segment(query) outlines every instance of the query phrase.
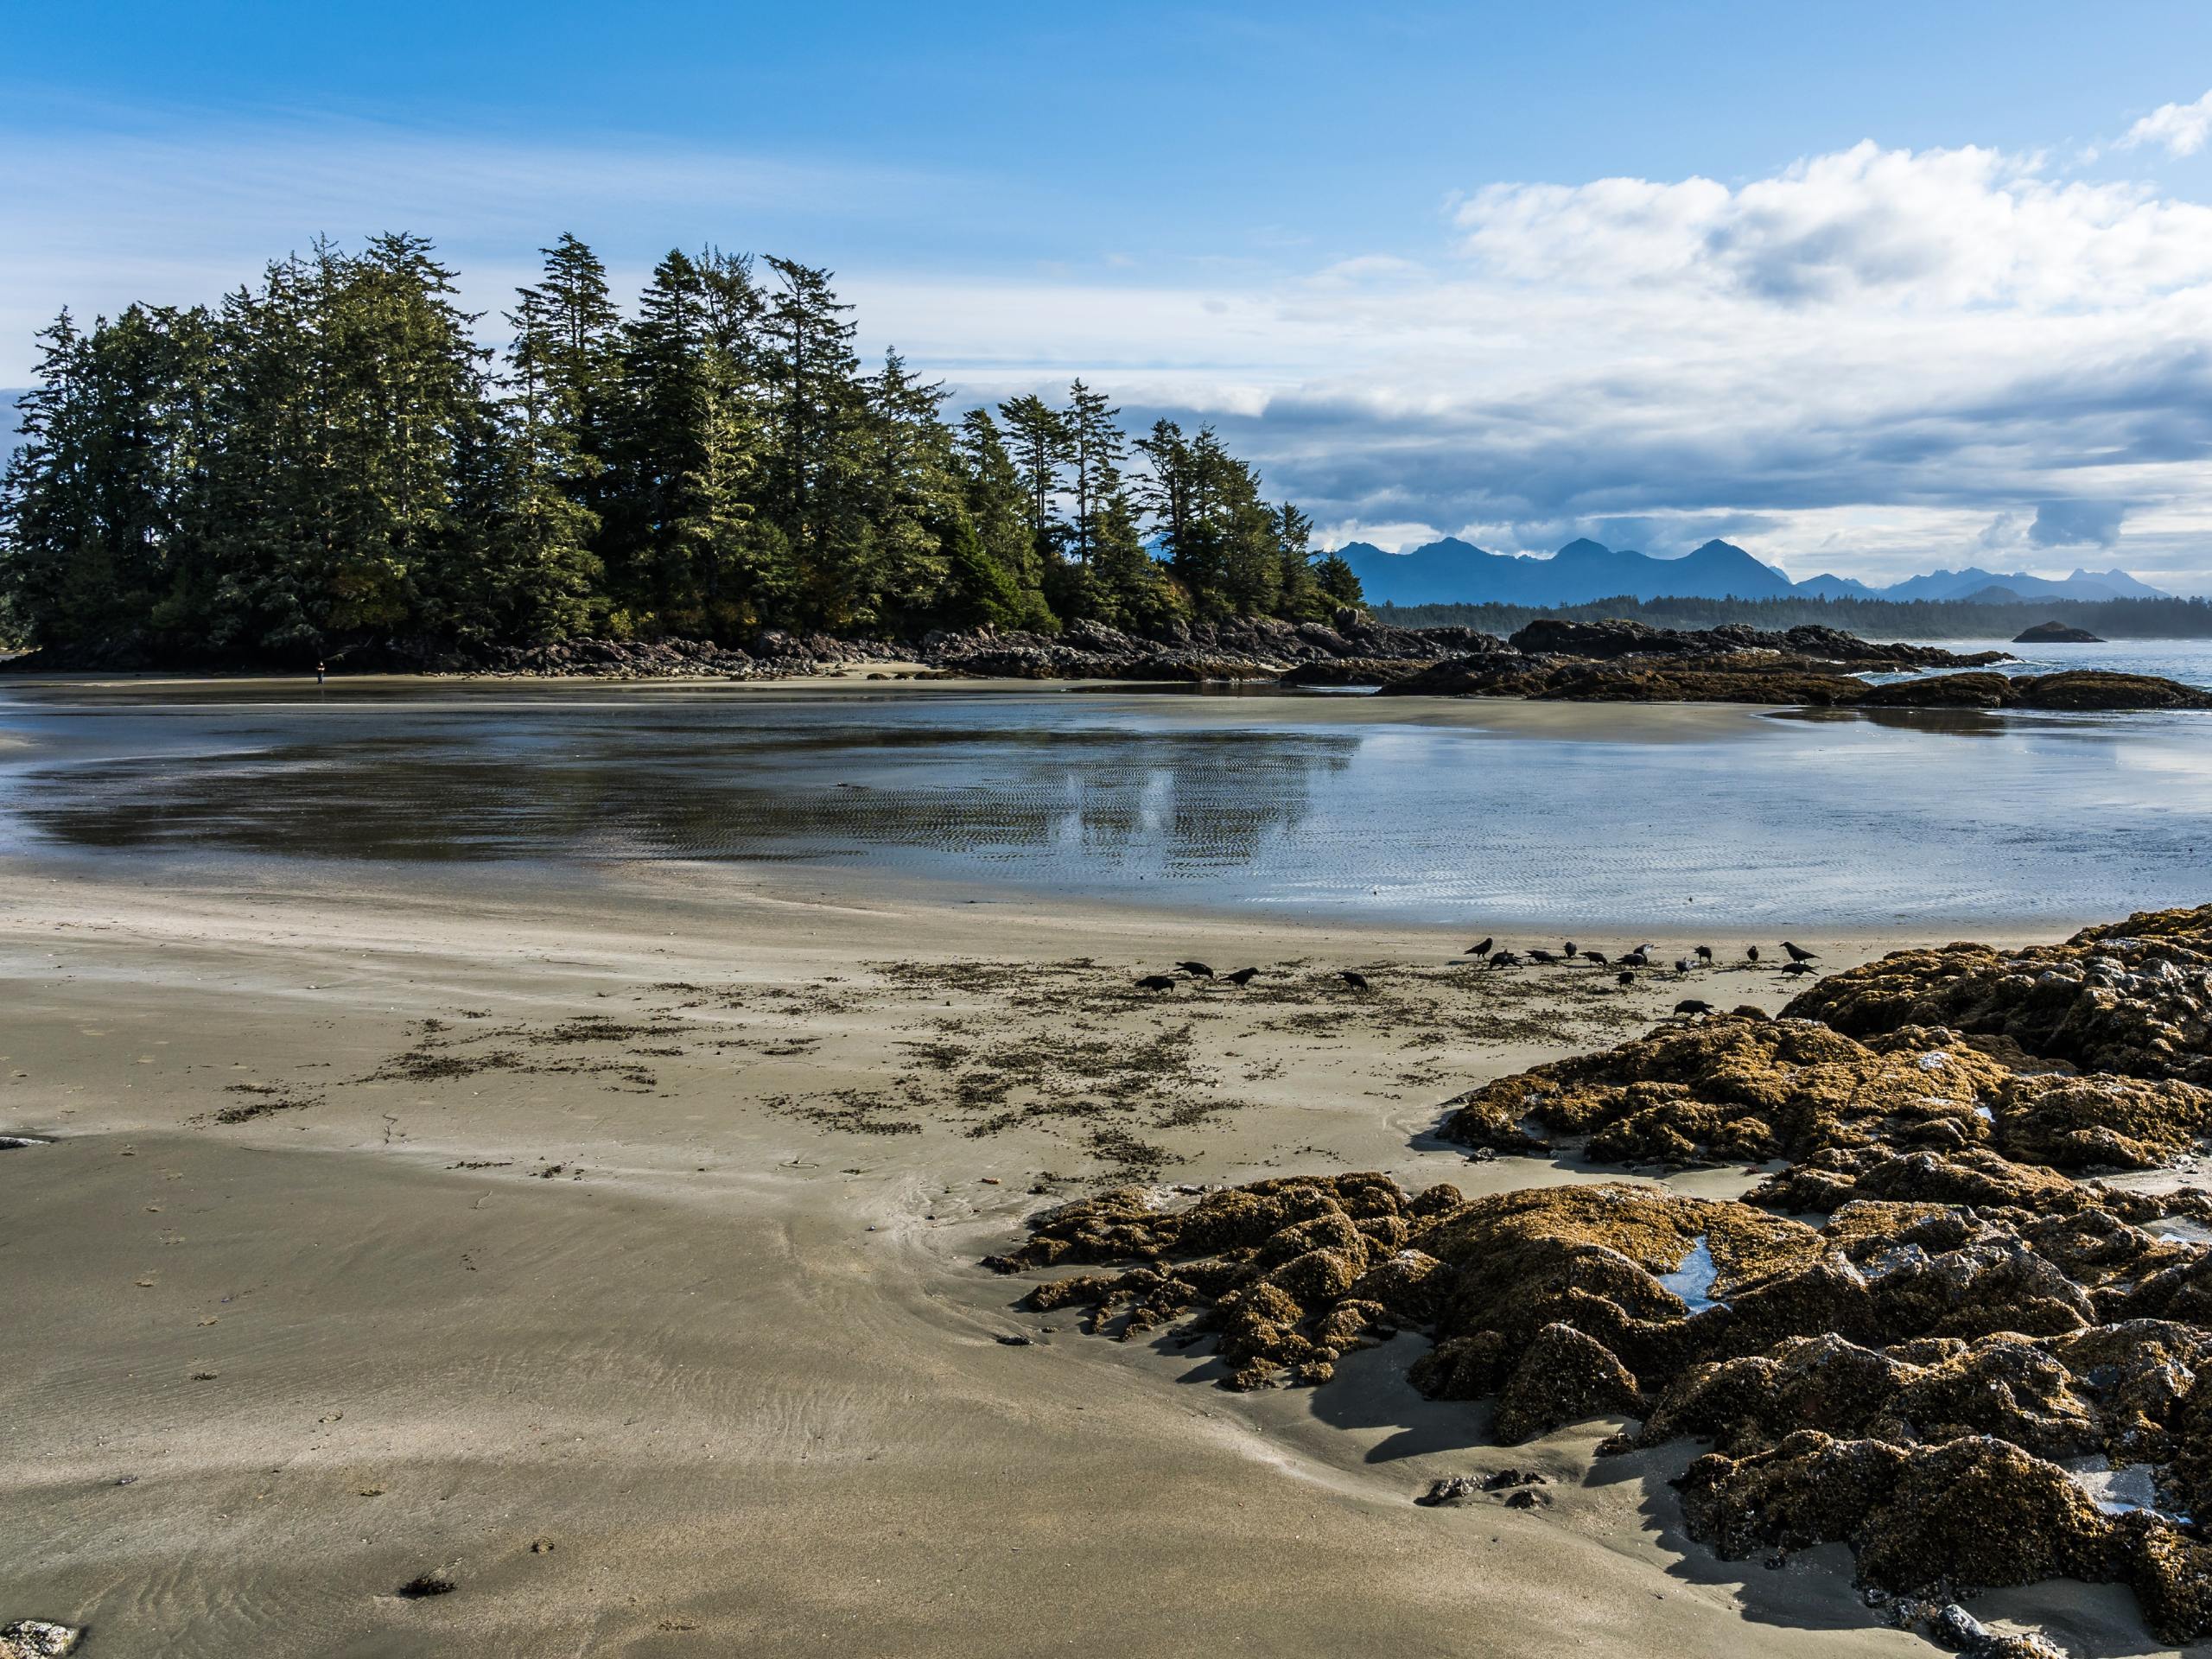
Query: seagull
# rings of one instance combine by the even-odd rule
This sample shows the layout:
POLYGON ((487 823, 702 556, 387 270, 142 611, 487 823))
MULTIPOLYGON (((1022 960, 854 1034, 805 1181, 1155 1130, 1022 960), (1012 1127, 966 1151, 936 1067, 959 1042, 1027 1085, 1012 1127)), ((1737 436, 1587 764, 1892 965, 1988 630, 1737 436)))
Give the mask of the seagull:
POLYGON ((1156 992, 1172 990, 1176 988, 1178 982, 1172 976, 1159 974, 1145 976, 1136 982, 1137 988, 1156 992))
POLYGON ((1356 970, 1341 970, 1336 976, 1352 990, 1363 992, 1370 988, 1369 982, 1364 976, 1356 970))
POLYGON ((1694 953, 1700 961, 1708 963, 1713 962, 1714 953, 1710 946, 1703 944, 1696 946, 1694 953))
POLYGON ((1177 963, 1176 967, 1195 977, 1213 978, 1213 971, 1210 966, 1203 962, 1192 960, 1177 963))
POLYGON ((1674 1011, 1677 1014, 1694 1016, 1709 1014, 1714 1012, 1713 1006, 1707 1001, 1698 999, 1687 999, 1678 1002, 1674 1011))
POLYGON ((1254 967, 1248 967, 1235 970, 1223 976, 1229 982, 1241 988, 1249 984, 1260 970, 1254 967))
POLYGON ((1486 936, 1484 940, 1469 947, 1462 954, 1469 956, 1480 957, 1487 956, 1491 950, 1494 942, 1494 938, 1486 936))
POLYGON ((1789 941, 1784 940, 1782 946, 1795 963, 1802 963, 1816 959, 1817 953, 1808 950, 1789 941))

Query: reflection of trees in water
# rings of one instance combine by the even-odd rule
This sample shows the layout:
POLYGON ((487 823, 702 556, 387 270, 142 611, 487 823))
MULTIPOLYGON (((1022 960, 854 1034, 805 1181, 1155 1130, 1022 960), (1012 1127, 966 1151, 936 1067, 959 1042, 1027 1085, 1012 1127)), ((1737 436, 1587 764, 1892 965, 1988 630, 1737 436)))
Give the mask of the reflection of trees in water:
POLYGON ((1303 733, 1030 730, 969 727, 702 731, 696 722, 650 721, 579 733, 550 721, 494 730, 427 730, 228 755, 142 758, 43 771, 26 780, 20 815, 33 830, 68 846, 118 849, 172 849, 410 861, 527 859, 812 859, 903 849, 1010 862, 1154 863, 1168 871, 1232 867, 1256 857, 1268 836, 1307 817, 1318 780, 1350 765, 1358 737, 1303 733))

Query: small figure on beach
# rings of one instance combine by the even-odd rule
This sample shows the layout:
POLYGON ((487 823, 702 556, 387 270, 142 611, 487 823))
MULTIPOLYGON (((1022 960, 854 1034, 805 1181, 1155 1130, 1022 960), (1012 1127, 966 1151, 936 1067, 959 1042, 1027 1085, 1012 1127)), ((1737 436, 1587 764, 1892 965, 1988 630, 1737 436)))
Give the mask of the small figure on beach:
POLYGON ((1342 970, 1336 976, 1346 986, 1354 991, 1364 992, 1370 989, 1370 983, 1364 976, 1356 970, 1342 970))
POLYGON ((1210 966, 1203 962, 1195 960, 1187 960, 1178 963, 1176 966, 1184 972, 1196 977, 1211 979, 1213 976, 1213 971, 1210 966))
POLYGON ((319 659, 315 670, 315 677, 318 686, 325 683, 326 664, 319 659))
POLYGON ((1175 988, 1178 982, 1171 975, 1152 974, 1139 979, 1136 982, 1137 988, 1154 992, 1168 991, 1175 988))
POLYGON ((1491 953, 1494 942, 1494 937, 1486 936, 1484 939, 1469 947, 1461 954, 1476 957, 1486 957, 1491 953))
POLYGON ((1240 988, 1245 987, 1255 977, 1260 970, 1255 967, 1245 967, 1232 971, 1223 976, 1230 983, 1240 988))
POLYGON ((1789 956, 1793 963, 1802 963, 1816 959, 1817 953, 1806 950, 1792 942, 1784 939, 1783 948, 1789 956))

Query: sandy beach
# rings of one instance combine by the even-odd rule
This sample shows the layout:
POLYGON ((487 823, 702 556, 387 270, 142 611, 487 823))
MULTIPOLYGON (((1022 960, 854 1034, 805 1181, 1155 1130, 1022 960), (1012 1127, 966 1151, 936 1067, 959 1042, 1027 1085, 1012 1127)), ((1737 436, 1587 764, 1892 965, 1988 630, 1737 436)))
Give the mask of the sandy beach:
MULTIPOLYGON (((1456 936, 996 904, 655 867, 564 894, 473 893, 465 883, 173 888, 11 869, 1 930, 0 1132, 51 1138, 0 1155, 0 1229, 13 1309, 0 1470, 0 1613, 86 1625, 100 1655, 617 1653, 1437 1652, 1924 1651, 1858 1605, 1840 1551, 1728 1567, 1681 1537, 1659 1464, 1586 1461, 1600 1423, 1507 1452, 1472 1450, 1471 1407, 1423 1402, 1402 1380, 1412 1338, 1361 1357, 1328 1389, 1224 1395, 1205 1361, 1011 1310, 1021 1288, 978 1267, 1039 1205, 1117 1179, 1214 1184, 1286 1172, 1375 1168, 1478 1192, 1581 1176, 1535 1160, 1478 1164, 1427 1136, 1442 1101, 1481 1078, 1641 1028, 1686 993, 1658 977, 1624 995, 1604 972, 1493 975, 1454 963, 1456 936), (1431 1478, 1513 1463, 1552 1471, 1561 1496, 1542 1512, 1424 1510, 1410 1502, 1431 1478), (1135 973, 1187 954, 1266 970, 1252 988, 1133 993, 1135 973), (435 1571, 458 1590, 407 1600, 398 1586, 435 1571), (1349 965, 1374 981, 1363 999, 1333 981, 1349 965)), ((2115 1637, 2133 1626, 2124 1592, 2070 1599, 2063 1624, 2115 1637)), ((1724 966, 1690 991, 1778 1007, 1783 981, 1724 966)), ((1748 1179, 1724 1170, 1680 1178, 1681 1191, 1732 1192, 1748 1179)), ((1842 966, 1885 941, 1822 941, 1842 966)))

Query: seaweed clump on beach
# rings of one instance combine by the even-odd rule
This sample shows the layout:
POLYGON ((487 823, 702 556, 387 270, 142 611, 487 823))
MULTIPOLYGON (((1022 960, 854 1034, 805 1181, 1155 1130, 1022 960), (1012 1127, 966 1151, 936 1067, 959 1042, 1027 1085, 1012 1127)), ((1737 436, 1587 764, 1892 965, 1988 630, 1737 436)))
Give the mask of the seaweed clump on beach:
POLYGON ((2005 951, 1971 942, 1893 954, 1823 979, 1789 1003, 1784 1015, 1821 1021, 1843 1033, 1866 1040, 1912 1026, 1944 1026, 1971 1036, 2003 1036, 2029 1055, 2093 1071, 2212 1085, 2212 906, 2132 915, 2125 922, 2083 930, 2063 943, 2005 951))

